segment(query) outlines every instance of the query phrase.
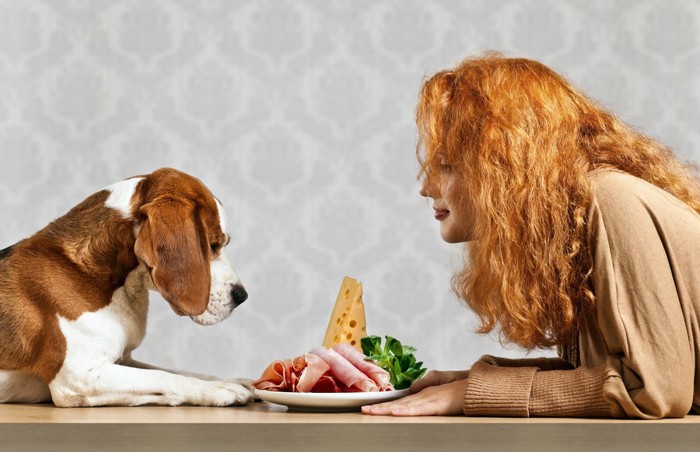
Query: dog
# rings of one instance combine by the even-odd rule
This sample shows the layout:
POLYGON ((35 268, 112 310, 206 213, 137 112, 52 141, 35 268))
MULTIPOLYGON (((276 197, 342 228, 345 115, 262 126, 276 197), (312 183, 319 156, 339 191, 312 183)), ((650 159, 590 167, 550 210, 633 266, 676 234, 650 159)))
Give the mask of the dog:
POLYGON ((246 404, 254 398, 249 379, 218 381, 210 377, 161 369, 133 360, 131 354, 145 336, 149 289, 158 291, 177 315, 189 317, 198 324, 212 325, 225 319, 249 296, 222 251, 230 240, 224 208, 200 180, 174 169, 164 168, 147 175, 126 179, 97 192, 32 236, 0 251, 0 403, 35 403, 49 401, 60 407, 84 407, 108 405, 141 405, 145 404, 222 406, 246 404))

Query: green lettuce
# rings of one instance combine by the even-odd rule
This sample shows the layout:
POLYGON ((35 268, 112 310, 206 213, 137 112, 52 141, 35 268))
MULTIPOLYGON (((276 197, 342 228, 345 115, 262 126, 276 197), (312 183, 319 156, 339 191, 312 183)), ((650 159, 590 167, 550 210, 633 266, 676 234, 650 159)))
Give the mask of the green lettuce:
POLYGON ((372 360, 380 367, 389 372, 390 376, 390 381, 396 390, 405 389, 409 387, 413 381, 424 375, 427 369, 422 367, 423 362, 417 362, 413 354, 416 350, 415 348, 407 345, 402 345, 400 341, 390 336, 385 336, 386 341, 383 347, 381 343, 382 339, 378 336, 374 335, 365 337, 361 339, 361 346, 364 353, 368 360, 372 360))

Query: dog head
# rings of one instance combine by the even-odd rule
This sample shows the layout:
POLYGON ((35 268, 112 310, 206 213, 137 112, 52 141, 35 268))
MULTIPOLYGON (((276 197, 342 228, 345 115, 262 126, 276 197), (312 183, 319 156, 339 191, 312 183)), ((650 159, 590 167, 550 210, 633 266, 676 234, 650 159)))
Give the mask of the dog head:
POLYGON ((135 210, 137 215, 135 253, 138 258, 147 268, 153 284, 178 315, 187 315, 195 322, 204 325, 215 324, 228 317, 236 307, 247 299, 247 292, 232 269, 223 251, 230 239, 227 229, 227 219, 222 205, 198 179, 173 169, 161 169, 144 178, 135 210))

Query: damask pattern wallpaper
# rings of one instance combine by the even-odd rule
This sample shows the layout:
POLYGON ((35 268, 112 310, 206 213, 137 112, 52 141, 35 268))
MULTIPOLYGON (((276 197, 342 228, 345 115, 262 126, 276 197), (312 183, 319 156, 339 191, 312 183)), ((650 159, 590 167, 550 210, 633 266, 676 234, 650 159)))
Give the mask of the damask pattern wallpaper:
MULTIPOLYGON (((228 212, 233 239, 226 251, 251 298, 223 323, 204 328, 174 314, 158 294, 152 294, 148 335, 134 357, 152 364, 230 377, 256 377, 270 360, 298 355, 321 342, 342 277, 349 274, 364 282, 369 333, 395 336, 418 348, 417 355, 432 369, 466 368, 483 353, 521 357, 525 351, 499 345, 497 335, 475 335, 476 318, 449 292, 450 275, 461 264, 461 247, 442 243, 428 202, 419 197, 416 176, 414 110, 421 79, 466 57, 488 50, 537 59, 553 67, 623 118, 694 161, 700 156, 700 2, 689 0, 297 0, 0 0, 0 249, 28 236, 97 190, 116 181, 165 166, 180 168, 203 180, 222 201, 228 212)), ((551 355, 553 351, 533 351, 530 356, 551 355)))

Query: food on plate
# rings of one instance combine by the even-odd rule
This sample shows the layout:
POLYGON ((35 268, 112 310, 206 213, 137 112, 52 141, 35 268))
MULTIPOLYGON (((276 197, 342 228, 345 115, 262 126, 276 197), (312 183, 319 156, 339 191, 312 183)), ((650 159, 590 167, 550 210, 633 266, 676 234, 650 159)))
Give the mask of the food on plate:
POLYGON ((322 359, 316 355, 306 354, 293 359, 279 360, 275 361, 266 368, 260 378, 254 382, 256 388, 262 390, 293 392, 311 392, 315 386, 323 386, 322 378, 327 372, 329 368, 328 364, 322 359))
POLYGON ((335 351, 346 359, 354 366, 368 376, 383 390, 391 385, 389 372, 375 364, 367 360, 367 356, 357 350, 348 343, 343 343, 332 347, 335 351))
MULTIPOLYGON (((324 347, 318 347, 305 354, 292 359, 274 361, 263 372, 259 379, 253 382, 254 387, 261 390, 291 392, 367 392, 388 391, 394 389, 387 378, 382 378, 383 369, 370 362, 363 363, 360 369, 334 349, 328 349, 324 347)), ((358 355, 363 355, 348 343, 344 343, 341 348, 345 354, 349 350, 358 355)), ((352 360, 357 361, 357 357, 353 356, 352 360)))
POLYGON ((407 389, 413 381, 421 377, 426 370, 413 354, 416 349, 410 346, 403 345, 395 338, 386 335, 386 344, 382 347, 380 336, 368 336, 361 341, 366 354, 359 353, 348 341, 330 349, 323 347, 314 348, 308 353, 297 357, 292 360, 277 360, 270 364, 253 384, 256 388, 261 390, 291 392, 371 392, 407 389))
POLYGON ((334 350, 323 347, 318 347, 311 350, 311 353, 320 357, 330 366, 329 370, 332 376, 337 380, 343 383, 350 391, 367 392, 377 392, 379 389, 375 382, 367 375, 361 371, 341 355, 334 350))
POLYGON ((361 339, 361 345, 365 355, 383 369, 387 370, 390 375, 390 381, 394 388, 398 390, 410 387, 412 382, 424 375, 427 369, 422 367, 423 362, 417 362, 413 353, 417 350, 412 346, 402 345, 400 341, 390 336, 385 336, 386 342, 382 348, 380 336, 369 336, 361 339))
POLYGON ((363 297, 362 283, 353 278, 345 276, 343 279, 322 344, 325 348, 331 348, 341 343, 348 342, 359 351, 361 351, 360 340, 367 335, 366 330, 366 321, 363 297))
POLYGON ((413 355, 415 348, 403 345, 393 337, 385 336, 387 340, 383 348, 380 336, 371 336, 367 337, 364 306, 362 299, 362 284, 353 278, 344 277, 322 346, 294 358, 274 361, 263 372, 259 379, 253 382, 253 386, 260 390, 283 392, 321 392, 325 393, 342 392, 380 392, 408 388, 412 381, 422 376, 426 371, 413 355))

